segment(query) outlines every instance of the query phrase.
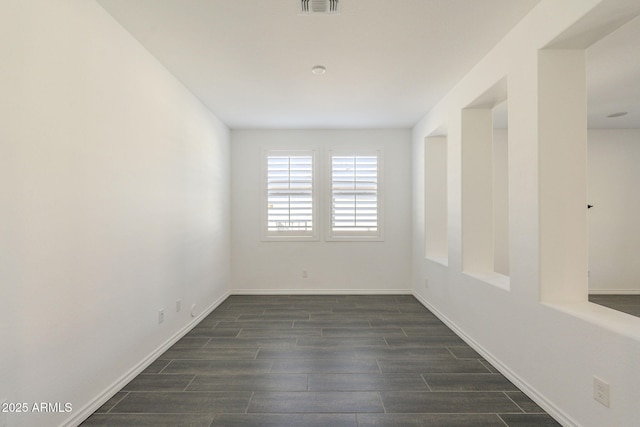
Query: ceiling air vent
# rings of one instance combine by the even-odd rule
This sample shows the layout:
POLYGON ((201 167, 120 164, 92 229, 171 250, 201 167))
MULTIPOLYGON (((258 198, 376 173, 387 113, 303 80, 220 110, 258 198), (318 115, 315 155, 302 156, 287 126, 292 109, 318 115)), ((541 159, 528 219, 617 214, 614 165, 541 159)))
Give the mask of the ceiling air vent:
POLYGON ((323 15, 338 14, 339 10, 338 6, 339 0, 300 0, 300 10, 301 14, 310 15, 323 15))

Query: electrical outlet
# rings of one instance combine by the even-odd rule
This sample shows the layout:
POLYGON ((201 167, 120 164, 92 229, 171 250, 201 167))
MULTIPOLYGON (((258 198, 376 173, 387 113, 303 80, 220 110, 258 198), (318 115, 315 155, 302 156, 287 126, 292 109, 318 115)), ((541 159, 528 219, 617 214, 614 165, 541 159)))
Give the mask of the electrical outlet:
POLYGON ((163 323, 164 321, 164 309, 160 309, 158 313, 158 320, 159 324, 163 323))
POLYGON ((610 407, 610 385, 604 381, 594 376, 593 379, 593 387, 594 399, 602 404, 606 407, 610 407))
POLYGON ((180 312, 181 310, 181 299, 177 299, 176 302, 176 312, 180 312))

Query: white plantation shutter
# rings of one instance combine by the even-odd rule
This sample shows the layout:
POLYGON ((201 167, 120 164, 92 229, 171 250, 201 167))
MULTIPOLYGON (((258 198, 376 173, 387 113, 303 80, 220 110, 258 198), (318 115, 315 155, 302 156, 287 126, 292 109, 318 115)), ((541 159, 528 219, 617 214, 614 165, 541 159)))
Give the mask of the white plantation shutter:
POLYGON ((379 237, 379 195, 378 191, 379 169, 379 158, 378 153, 363 155, 351 155, 331 154, 331 227, 329 231, 331 237, 379 237))
POLYGON ((314 156, 312 151, 302 152, 268 151, 266 157, 267 168, 266 175, 266 203, 267 207, 266 224, 266 236, 291 237, 315 237, 314 214, 314 156))

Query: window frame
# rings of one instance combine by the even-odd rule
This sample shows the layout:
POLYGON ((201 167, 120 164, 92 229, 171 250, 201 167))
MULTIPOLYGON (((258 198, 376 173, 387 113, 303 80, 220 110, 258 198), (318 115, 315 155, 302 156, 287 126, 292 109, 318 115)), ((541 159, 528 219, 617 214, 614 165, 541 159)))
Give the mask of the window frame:
POLYGON ((325 202, 325 216, 327 220, 325 227, 325 240, 329 242, 344 241, 384 241, 384 182, 383 151, 380 149, 328 149, 325 158, 326 183, 325 202), (368 157, 375 156, 377 159, 377 178, 376 193, 377 223, 375 232, 351 230, 347 231, 335 231, 333 228, 333 157, 340 156, 368 157))
POLYGON ((261 195, 261 240, 266 242, 285 241, 318 241, 321 225, 319 221, 318 208, 319 203, 318 196, 318 180, 317 151, 314 149, 262 149, 261 195), (281 156, 285 157, 304 156, 311 156, 311 170, 312 180, 311 187, 312 209, 312 224, 310 232, 296 230, 290 231, 273 231, 269 230, 269 198, 268 194, 269 172, 269 156, 281 156))

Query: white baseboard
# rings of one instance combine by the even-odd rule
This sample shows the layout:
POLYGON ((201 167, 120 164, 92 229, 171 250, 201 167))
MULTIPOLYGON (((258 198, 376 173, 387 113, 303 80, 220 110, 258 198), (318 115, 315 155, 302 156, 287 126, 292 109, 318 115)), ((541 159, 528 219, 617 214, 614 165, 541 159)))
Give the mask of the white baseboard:
POLYGON ((580 425, 562 410, 553 404, 541 394, 518 376, 517 374, 495 357, 480 344, 470 337, 453 322, 442 313, 440 312, 419 294, 414 292, 413 296, 450 328, 464 341, 497 369, 502 374, 515 385, 524 393, 562 425, 566 427, 579 427, 580 425))
POLYGON ((589 289, 589 294, 598 295, 640 295, 640 289, 589 289))
POLYGON ((133 379, 143 371, 169 348, 184 336, 207 316, 225 300, 230 294, 229 290, 196 317, 162 344, 154 351, 133 367, 99 395, 77 412, 70 418, 61 424, 61 427, 76 427, 91 415, 133 379))
POLYGON ((230 292, 231 295, 388 295, 392 294, 403 295, 413 295, 413 289, 283 289, 279 290, 265 289, 235 289, 230 292))

